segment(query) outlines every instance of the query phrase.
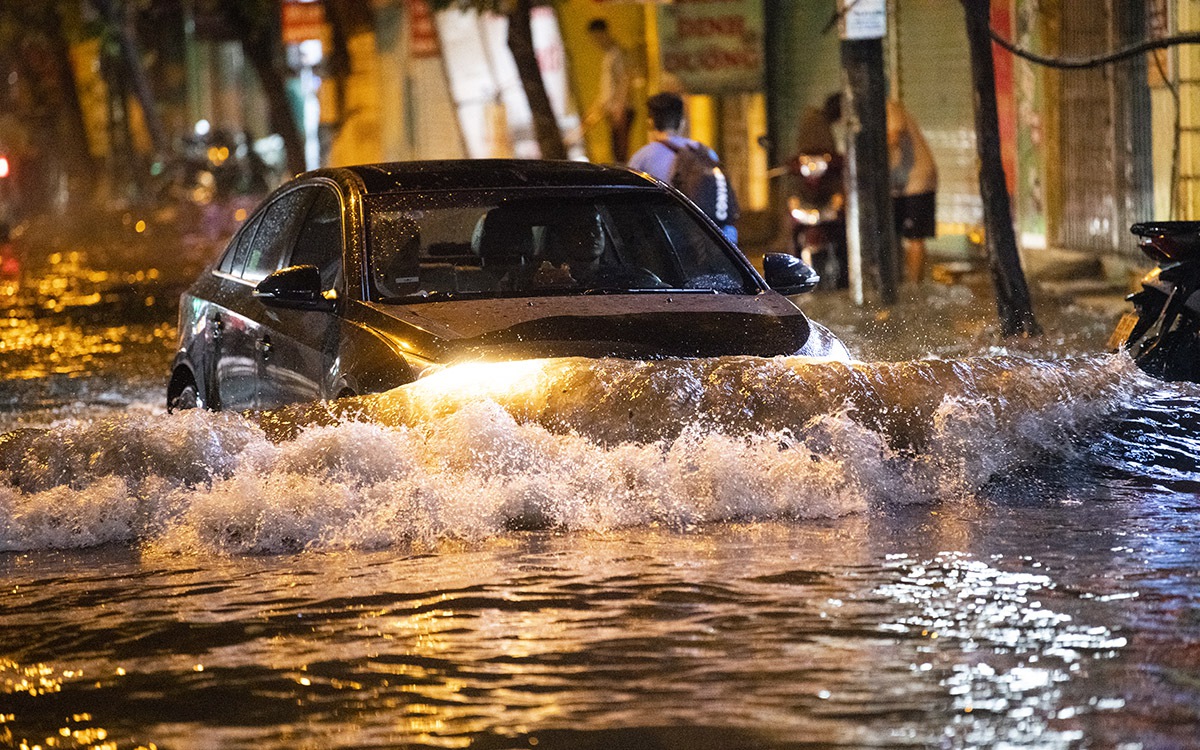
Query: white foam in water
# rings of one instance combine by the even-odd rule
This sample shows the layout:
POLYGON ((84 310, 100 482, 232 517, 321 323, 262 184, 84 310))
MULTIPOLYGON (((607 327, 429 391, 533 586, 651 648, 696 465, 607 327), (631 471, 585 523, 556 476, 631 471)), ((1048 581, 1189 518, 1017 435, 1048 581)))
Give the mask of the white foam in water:
POLYGON ((697 524, 736 520, 834 517, 895 503, 967 500, 987 479, 1050 451, 1069 452, 1072 438, 1127 400, 1138 381, 1119 357, 1055 363, 995 359, 866 365, 744 358, 654 363, 607 360, 545 360, 520 370, 474 365, 471 378, 422 381, 364 403, 356 420, 304 429, 292 439, 276 443, 249 417, 198 412, 80 422, 6 437, 0 448, 0 551, 75 548, 115 543, 171 552, 244 554, 307 549, 376 548, 454 538, 477 540, 522 527, 596 531, 657 523, 684 530, 697 524))

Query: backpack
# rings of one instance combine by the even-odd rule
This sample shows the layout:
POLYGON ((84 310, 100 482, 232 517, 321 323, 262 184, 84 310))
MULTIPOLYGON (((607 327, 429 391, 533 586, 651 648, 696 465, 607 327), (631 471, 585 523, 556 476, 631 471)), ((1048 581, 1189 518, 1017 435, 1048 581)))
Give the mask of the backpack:
POLYGON ((690 142, 685 146, 679 147, 667 141, 660 141, 676 154, 669 182, 694 203, 719 226, 729 225, 736 221, 740 214, 737 199, 719 163, 707 147, 696 142, 690 142))

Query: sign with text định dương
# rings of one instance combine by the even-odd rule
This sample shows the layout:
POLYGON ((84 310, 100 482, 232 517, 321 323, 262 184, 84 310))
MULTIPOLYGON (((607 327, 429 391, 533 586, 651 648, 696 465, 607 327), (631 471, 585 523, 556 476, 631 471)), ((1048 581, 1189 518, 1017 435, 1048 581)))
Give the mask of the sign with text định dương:
POLYGON ((686 92, 708 94, 732 93, 761 90, 763 85, 763 5, 761 0, 677 0, 672 4, 657 8, 663 71, 677 78, 686 92))

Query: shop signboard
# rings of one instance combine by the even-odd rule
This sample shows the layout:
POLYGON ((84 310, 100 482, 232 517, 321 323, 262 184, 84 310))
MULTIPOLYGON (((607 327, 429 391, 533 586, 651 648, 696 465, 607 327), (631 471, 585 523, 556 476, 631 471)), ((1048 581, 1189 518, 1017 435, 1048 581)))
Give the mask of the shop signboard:
MULTIPOLYGON (((505 16, 451 8, 437 13, 435 17, 443 58, 468 155, 472 158, 501 157, 536 158, 539 152, 534 132, 532 114, 513 58, 507 44, 508 21, 505 16)), ((580 122, 570 94, 566 72, 566 56, 557 17, 552 7, 540 6, 532 10, 531 27, 536 57, 546 91, 562 132, 578 131, 580 122)), ((569 149, 569 158, 584 159, 582 148, 577 143, 569 149)))
POLYGON ((435 25, 433 12, 428 0, 408 0, 409 23, 410 29, 410 56, 414 58, 437 58, 440 53, 438 42, 437 30, 435 25))
POLYGON ((289 0, 282 3, 281 10, 281 30, 283 43, 289 45, 302 43, 306 41, 322 39, 325 26, 325 13, 324 5, 320 0, 308 1, 289 0))
POLYGON ((658 18, 663 72, 677 79, 681 87, 688 93, 713 94, 759 91, 763 88, 764 28, 762 0, 677 0, 672 4, 658 7, 658 18))
POLYGON ((841 0, 841 8, 839 29, 841 38, 846 41, 880 39, 887 35, 887 0, 841 0))

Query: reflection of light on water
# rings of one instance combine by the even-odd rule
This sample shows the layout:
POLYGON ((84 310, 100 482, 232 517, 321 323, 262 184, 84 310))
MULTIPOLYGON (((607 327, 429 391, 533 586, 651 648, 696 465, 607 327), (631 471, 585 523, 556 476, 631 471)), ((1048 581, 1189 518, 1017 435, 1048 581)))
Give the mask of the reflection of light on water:
POLYGON ((70 679, 78 675, 70 671, 60 674, 49 665, 39 664, 24 666, 10 660, 0 660, 0 691, 5 694, 24 693, 33 696, 61 692, 63 679, 70 679))
MULTIPOLYGON (((67 251, 50 254, 44 269, 12 285, 12 303, 5 318, 0 318, 0 353, 3 357, 0 372, 4 380, 34 380, 56 375, 74 377, 90 373, 98 359, 124 354, 124 342, 139 343, 133 327, 124 324, 107 326, 89 325, 71 317, 75 313, 83 313, 103 305, 122 307, 140 301, 130 298, 131 288, 160 279, 160 272, 153 268, 122 272, 92 268, 85 252, 67 251)), ((173 326, 159 325, 152 336, 156 340, 174 340, 173 326)), ((142 293, 140 303, 147 308, 156 304, 155 295, 142 293)))
MULTIPOLYGON (((35 748, 88 748, 92 750, 117 750, 117 743, 109 740, 109 730, 94 725, 94 719, 91 713, 77 713, 63 718, 66 723, 45 737, 44 732, 23 738, 17 725, 21 718, 20 714, 0 712, 0 746, 31 750, 35 748)), ((0 659, 0 695, 25 694, 32 698, 62 691, 64 683, 86 679, 83 670, 58 670, 46 664, 22 665, 7 659, 0 659)), ((135 750, 156 750, 156 745, 138 745, 135 750)))
POLYGON ((929 561, 915 561, 902 554, 890 556, 887 566, 904 572, 899 582, 881 587, 880 592, 903 604, 917 606, 919 613, 883 626, 885 630, 920 634, 925 639, 917 649, 925 658, 911 667, 915 673, 946 669, 941 684, 946 688, 959 715, 946 734, 971 743, 1024 745, 1032 741, 1059 748, 1083 738, 1080 730, 1050 725, 1085 714, 1124 707, 1120 698, 1093 696, 1085 705, 1065 706, 1062 687, 1090 660, 1114 658, 1128 642, 1102 626, 1090 627, 1073 621, 1070 615, 1050 610, 1033 597, 1056 586, 1048 575, 1003 571, 959 553, 945 553, 929 561))
POLYGON ((4 369, 4 378, 8 380, 22 380, 47 377, 54 374, 68 375, 85 373, 97 356, 121 354, 123 349, 122 341, 130 339, 130 329, 126 326, 114 326, 85 332, 77 326, 60 324, 37 319, 11 318, 3 322, 4 335, 0 339, 0 353, 11 357, 10 366, 4 369))
MULTIPOLYGON (((408 645, 406 651, 434 665, 443 659, 447 665, 466 662, 488 664, 500 658, 503 666, 484 669, 496 683, 516 681, 520 684, 556 684, 556 680, 537 668, 526 667, 523 662, 531 656, 556 653, 560 649, 563 632, 569 628, 562 622, 563 612, 551 609, 534 611, 508 611, 502 608, 490 609, 476 625, 480 640, 469 655, 457 651, 461 646, 447 635, 462 629, 462 615, 451 608, 419 611, 391 620, 387 635, 408 645)), ((562 714, 563 709, 553 693, 547 692, 538 705, 515 706, 498 701, 487 707, 470 694, 474 681, 441 668, 408 663, 372 664, 372 671, 392 674, 408 680, 401 689, 416 701, 406 706, 405 726, 420 742, 449 747, 471 746, 470 733, 485 732, 499 720, 505 722, 512 733, 524 734, 562 714), (446 736, 452 731, 457 737, 446 736)), ((450 608, 454 600, 443 595, 438 599, 450 608)))

